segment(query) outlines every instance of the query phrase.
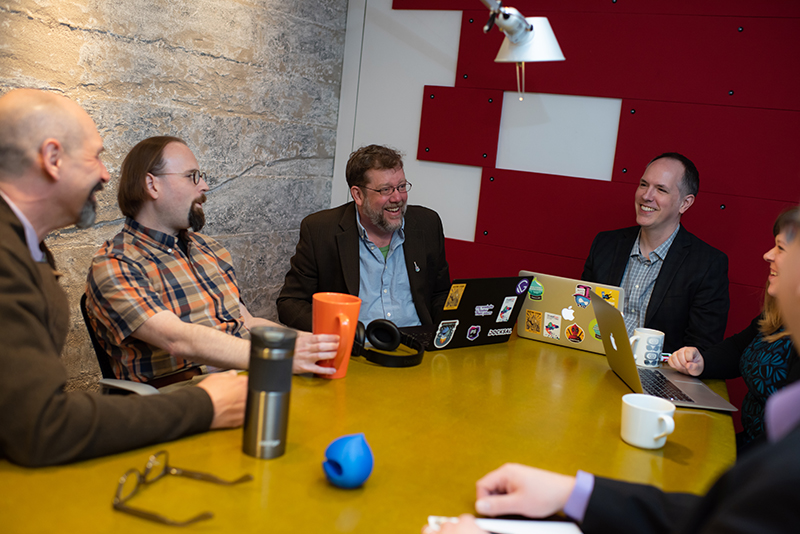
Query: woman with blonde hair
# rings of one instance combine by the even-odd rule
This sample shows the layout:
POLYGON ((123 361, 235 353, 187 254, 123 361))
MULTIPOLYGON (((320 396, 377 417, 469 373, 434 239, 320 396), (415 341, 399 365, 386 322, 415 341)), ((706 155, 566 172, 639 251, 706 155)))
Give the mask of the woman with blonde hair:
POLYGON ((737 434, 737 449, 740 454, 755 443, 764 439, 764 408, 768 397, 786 385, 789 379, 789 364, 798 357, 792 341, 784 327, 775 297, 778 293, 785 249, 789 241, 788 234, 794 231, 793 225, 800 212, 800 208, 794 207, 780 213, 773 227, 775 246, 763 255, 770 267, 762 311, 745 330, 730 337, 701 353, 695 347, 683 347, 670 356, 669 365, 682 373, 703 378, 719 378, 726 379, 742 377, 747 385, 748 391, 743 401, 741 412, 743 431, 737 434))

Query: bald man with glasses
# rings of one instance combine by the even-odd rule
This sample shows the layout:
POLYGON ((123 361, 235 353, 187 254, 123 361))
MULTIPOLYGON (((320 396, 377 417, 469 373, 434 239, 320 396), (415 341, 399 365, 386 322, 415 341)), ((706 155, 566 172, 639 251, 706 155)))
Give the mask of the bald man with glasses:
MULTIPOLYGON (((256 325, 279 326, 273 322, 251 315, 242 300, 230 253, 212 238, 199 233, 205 222, 203 207, 209 187, 194 155, 184 141, 175 137, 161 136, 146 139, 135 146, 123 161, 118 196, 119 207, 126 217, 122 230, 103 245, 93 259, 87 281, 86 298, 89 321, 118 378, 148 383, 158 388, 199 380, 201 375, 217 369, 247 369, 249 362, 249 330, 256 325)), ((338 337, 301 332, 297 339, 293 363, 295 373, 329 374, 334 370, 317 365, 318 361, 332 358, 338 345, 338 337)))
POLYGON ((341 206, 313 214, 304 219, 301 225, 299 241, 277 303, 280 321, 295 328, 310 329, 312 325, 312 295, 317 292, 338 292, 358 296, 362 301, 359 320, 365 324, 380 318, 390 320, 400 327, 435 324, 441 312, 450 287, 449 270, 445 255, 443 228, 438 213, 426 208, 407 204, 411 183, 406 180, 401 153, 385 146, 369 145, 352 152, 346 167, 346 177, 353 201, 341 206))

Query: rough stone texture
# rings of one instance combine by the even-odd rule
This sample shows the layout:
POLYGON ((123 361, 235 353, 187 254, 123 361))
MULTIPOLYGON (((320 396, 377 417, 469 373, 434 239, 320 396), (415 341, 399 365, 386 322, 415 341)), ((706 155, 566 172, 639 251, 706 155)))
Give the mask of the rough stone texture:
POLYGON ((0 94, 14 87, 34 87, 58 92, 79 102, 94 119, 107 147, 104 159, 113 180, 99 196, 98 224, 90 230, 62 229, 46 239, 64 275, 61 281, 71 303, 71 327, 62 359, 69 369, 69 389, 96 389, 99 370, 78 306, 90 260, 101 244, 118 232, 123 222, 116 201, 118 169, 127 151, 140 140, 153 135, 174 135, 184 138, 209 176, 206 232, 231 250, 244 299, 253 314, 276 320, 275 300, 294 250, 302 217, 329 205, 343 54, 347 0, 299 0, 289 3, 272 0, 132 0, 120 3, 95 0, 24 0, 0 2, 0 94))

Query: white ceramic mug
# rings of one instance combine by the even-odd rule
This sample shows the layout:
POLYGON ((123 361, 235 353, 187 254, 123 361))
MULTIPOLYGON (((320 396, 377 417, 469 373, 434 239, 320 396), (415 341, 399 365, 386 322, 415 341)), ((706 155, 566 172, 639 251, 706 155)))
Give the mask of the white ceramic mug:
POLYGON ((674 419, 675 405, 667 400, 647 395, 634 393, 623 395, 622 401, 621 436, 624 441, 634 446, 646 449, 657 449, 663 447, 666 442, 668 435, 674 431, 674 419))
POLYGON ((657 330, 645 328, 636 328, 633 335, 630 339, 631 348, 637 365, 643 367, 656 367, 660 366, 661 360, 661 356, 664 343, 665 334, 657 330))

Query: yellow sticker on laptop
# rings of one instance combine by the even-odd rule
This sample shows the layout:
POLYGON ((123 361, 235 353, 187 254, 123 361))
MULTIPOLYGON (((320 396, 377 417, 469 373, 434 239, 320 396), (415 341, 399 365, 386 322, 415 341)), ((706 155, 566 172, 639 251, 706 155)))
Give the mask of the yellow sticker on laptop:
POLYGON ((453 284, 451 288, 443 308, 443 310, 456 310, 459 305, 465 289, 468 284, 453 284))
POLYGON ((619 290, 605 288, 599 287, 595 287, 595 293, 601 297, 605 302, 607 302, 619 310, 619 290))

